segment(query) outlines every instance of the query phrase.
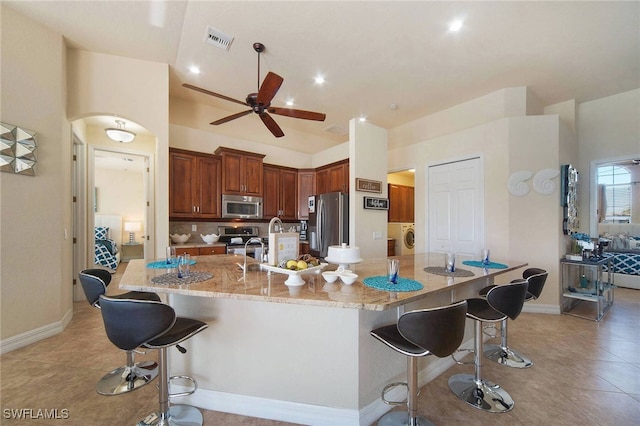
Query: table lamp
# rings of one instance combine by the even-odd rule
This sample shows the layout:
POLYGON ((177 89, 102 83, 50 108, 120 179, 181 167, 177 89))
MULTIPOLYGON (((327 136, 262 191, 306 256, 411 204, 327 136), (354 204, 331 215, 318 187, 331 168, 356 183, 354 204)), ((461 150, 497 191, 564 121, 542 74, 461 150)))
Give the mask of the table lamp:
POLYGON ((129 243, 127 244, 134 244, 135 242, 135 232, 137 232, 141 231, 141 224, 140 222, 126 221, 124 227, 125 232, 129 232, 129 243))

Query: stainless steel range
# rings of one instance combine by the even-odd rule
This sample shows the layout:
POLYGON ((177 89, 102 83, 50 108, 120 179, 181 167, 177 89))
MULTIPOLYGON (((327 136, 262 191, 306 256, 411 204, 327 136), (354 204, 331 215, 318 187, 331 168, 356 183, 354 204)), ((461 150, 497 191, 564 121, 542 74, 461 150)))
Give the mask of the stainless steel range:
POLYGON ((246 246, 246 255, 259 259, 261 258, 262 250, 262 246, 261 242, 268 245, 268 239, 261 239, 259 235, 259 227, 253 226, 221 226, 217 228, 220 236, 220 242, 226 243, 226 253, 244 255, 246 246))

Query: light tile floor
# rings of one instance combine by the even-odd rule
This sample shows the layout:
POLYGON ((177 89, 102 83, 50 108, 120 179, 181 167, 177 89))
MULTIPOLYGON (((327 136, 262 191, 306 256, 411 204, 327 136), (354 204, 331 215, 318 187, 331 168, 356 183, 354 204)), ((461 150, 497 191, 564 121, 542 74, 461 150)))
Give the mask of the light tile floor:
MULTIPOLYGON (((623 426, 640 424, 640 290, 616 289, 614 305, 600 323, 565 315, 522 314, 517 320, 510 322, 509 336, 510 346, 529 356, 535 362, 532 368, 523 370, 507 368, 488 361, 484 363, 484 376, 505 388, 516 401, 512 412, 496 414, 481 412, 459 401, 449 390, 447 384, 448 377, 459 372, 473 373, 472 365, 455 366, 422 388, 419 400, 419 412, 438 425, 540 425, 623 426)), ((0 359, 0 393, 2 413, 0 424, 21 425, 132 425, 158 408, 156 386, 151 385, 126 395, 108 397, 99 395, 94 390, 95 383, 102 375, 125 362, 125 355, 111 344, 106 337, 99 312, 84 302, 75 302, 73 320, 63 333, 4 355, 0 359), (68 410, 68 418, 55 420, 19 420, 7 418, 7 410, 24 408, 68 410)), ((287 423, 203 410, 205 425, 217 426, 232 425, 283 426, 287 423)), ((120 267, 110 290, 115 289, 122 271, 120 267)), ((150 359, 156 356, 152 353, 136 359, 150 359)))

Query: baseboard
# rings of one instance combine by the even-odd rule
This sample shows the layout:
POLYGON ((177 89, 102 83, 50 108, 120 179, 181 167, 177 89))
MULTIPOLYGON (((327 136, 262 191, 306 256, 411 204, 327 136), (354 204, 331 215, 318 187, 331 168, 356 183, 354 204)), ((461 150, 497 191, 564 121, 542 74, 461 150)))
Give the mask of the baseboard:
MULTIPOLYGON (((379 398, 359 410, 337 408, 285 401, 220 392, 200 388, 193 395, 175 399, 173 403, 184 403, 204 409, 266 419, 308 425, 331 426, 368 426, 375 423, 379 418, 392 408, 379 398)), ((418 373, 418 382, 421 387, 445 372, 456 363, 450 357, 442 358, 434 358, 434 361, 418 373)), ((387 392, 387 398, 400 400, 404 398, 406 394, 404 388, 400 387, 387 392)), ((460 347, 468 350, 473 348, 473 338, 460 347)), ((180 392, 188 389, 172 385, 172 392, 180 392)))
POLYGON ((0 354, 4 354, 37 342, 46 338, 54 336, 60 333, 64 330, 71 320, 73 315, 73 308, 70 308, 65 314, 61 320, 44 326, 4 339, 0 343, 0 354))
POLYGON ((523 307, 522 312, 530 313, 551 314, 555 314, 559 315, 561 313, 559 305, 549 305, 533 303, 525 303, 523 307))

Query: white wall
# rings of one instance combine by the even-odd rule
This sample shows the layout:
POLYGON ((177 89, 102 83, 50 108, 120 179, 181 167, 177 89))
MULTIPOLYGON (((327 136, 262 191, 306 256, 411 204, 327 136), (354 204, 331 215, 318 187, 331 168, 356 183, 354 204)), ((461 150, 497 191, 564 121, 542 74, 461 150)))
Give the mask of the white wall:
MULTIPOLYGON (((149 130, 156 138, 154 171, 155 169, 155 200, 151 200, 155 205, 154 232, 149 233, 155 252, 162 253, 169 242, 168 211, 168 172, 169 120, 168 65, 133 59, 78 50, 70 50, 68 54, 68 74, 69 98, 67 112, 71 120, 97 114, 116 114, 139 124, 149 130)), ((149 253, 149 257, 154 257, 154 253, 149 253)))
POLYGON ((31 338, 40 339, 60 332, 72 316, 72 254, 71 238, 64 239, 71 231, 71 154, 70 125, 64 120, 66 97, 65 72, 65 49, 62 37, 1 5, 1 53, 0 51, 2 83, 0 94, 2 121, 37 131, 37 176, 31 177, 2 173, 0 196, 0 271, 2 289, 1 306, 2 318, 0 332, 3 352, 30 343, 31 338))
POLYGON ((350 164, 349 173, 349 180, 350 190, 349 195, 350 245, 359 247, 362 258, 387 258, 387 210, 364 209, 363 205, 365 196, 380 198, 388 198, 388 188, 386 183, 387 169, 387 130, 365 122, 361 123, 356 119, 351 119, 349 125, 350 130, 349 155, 350 164), (372 180, 381 182, 382 194, 356 191, 355 178, 372 180), (381 238, 374 239, 374 232, 381 238))

